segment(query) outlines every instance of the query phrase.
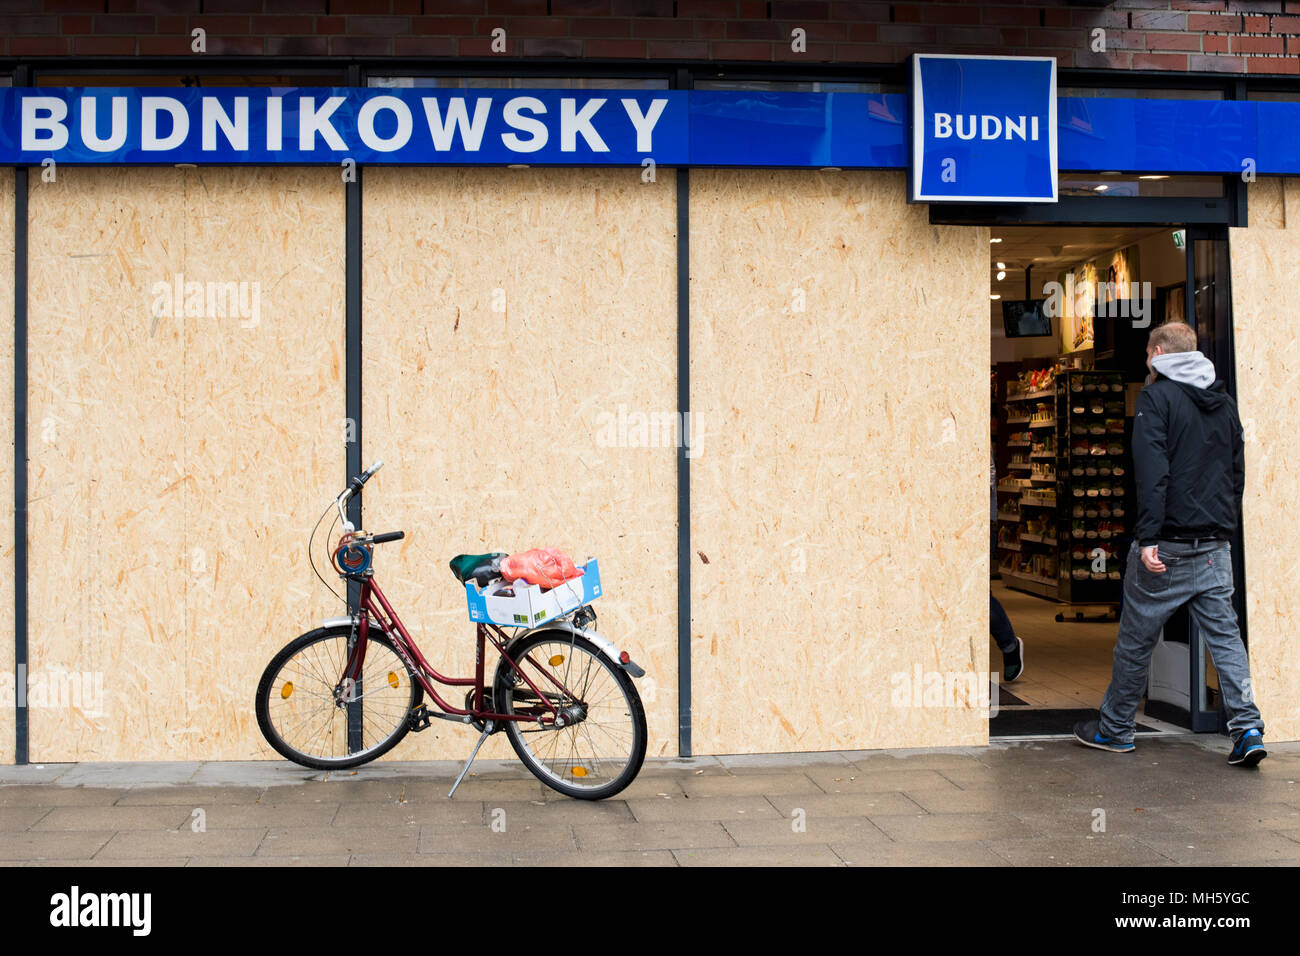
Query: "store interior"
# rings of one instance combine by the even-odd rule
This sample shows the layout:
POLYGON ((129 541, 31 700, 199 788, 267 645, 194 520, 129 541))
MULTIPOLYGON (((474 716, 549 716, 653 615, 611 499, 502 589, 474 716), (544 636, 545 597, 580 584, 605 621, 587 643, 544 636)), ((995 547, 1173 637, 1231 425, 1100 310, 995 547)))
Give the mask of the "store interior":
MULTIPOLYGON (((1145 349, 1149 330, 1169 318, 1183 317, 1186 273, 1185 232, 1172 227, 1070 226, 993 227, 990 244, 991 410, 992 414, 991 595, 1001 603, 1025 649, 1021 679, 999 685, 999 705, 989 724, 992 737, 1069 735, 1074 721, 1094 717, 1109 682, 1124 568, 1135 510, 1130 440, 1135 401, 1147 374, 1145 349)), ((1179 728, 1139 711, 1139 732, 1186 732, 1179 728)), ((990 667, 1001 668, 1002 654, 990 639, 990 667)))

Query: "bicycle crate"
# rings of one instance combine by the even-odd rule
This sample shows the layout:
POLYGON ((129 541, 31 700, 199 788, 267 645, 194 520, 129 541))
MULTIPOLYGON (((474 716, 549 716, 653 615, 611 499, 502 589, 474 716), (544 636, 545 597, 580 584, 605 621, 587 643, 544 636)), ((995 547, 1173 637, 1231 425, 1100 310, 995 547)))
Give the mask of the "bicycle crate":
POLYGON ((503 626, 534 627, 568 613, 599 598, 602 592, 598 564, 595 558, 589 558, 585 565, 579 565, 585 573, 544 591, 541 586, 529 584, 521 579, 512 583, 499 578, 481 589, 473 580, 465 582, 469 616, 472 622, 487 622, 503 626))

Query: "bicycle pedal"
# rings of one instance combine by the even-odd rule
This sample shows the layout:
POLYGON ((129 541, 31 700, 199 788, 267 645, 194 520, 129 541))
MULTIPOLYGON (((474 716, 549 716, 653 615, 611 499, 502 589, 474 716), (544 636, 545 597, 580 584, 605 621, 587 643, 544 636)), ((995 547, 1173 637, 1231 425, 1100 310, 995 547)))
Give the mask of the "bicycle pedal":
POLYGON ((421 704, 417 707, 412 709, 408 716, 408 722, 411 732, 420 732, 429 728, 431 724, 431 720, 429 712, 425 704, 421 704))

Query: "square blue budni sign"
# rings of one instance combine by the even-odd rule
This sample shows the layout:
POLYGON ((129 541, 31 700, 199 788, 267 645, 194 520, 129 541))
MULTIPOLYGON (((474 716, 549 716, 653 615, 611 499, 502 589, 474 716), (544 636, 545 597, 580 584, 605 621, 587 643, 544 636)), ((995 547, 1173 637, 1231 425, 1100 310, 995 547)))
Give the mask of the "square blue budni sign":
POLYGON ((912 127, 909 197, 912 202, 1057 202, 1057 129, 1056 64, 1054 58, 974 56, 917 54, 912 57, 911 85, 912 127))

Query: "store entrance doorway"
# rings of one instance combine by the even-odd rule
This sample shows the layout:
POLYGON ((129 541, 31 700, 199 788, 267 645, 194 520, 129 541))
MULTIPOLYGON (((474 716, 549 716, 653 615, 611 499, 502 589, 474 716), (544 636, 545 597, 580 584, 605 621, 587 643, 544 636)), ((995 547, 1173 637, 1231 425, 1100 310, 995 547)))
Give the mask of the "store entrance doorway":
MULTIPOLYGON (((1198 330, 1201 348, 1233 388, 1225 238, 1192 227, 1099 225, 995 225, 990 242, 991 418, 991 604, 999 605, 1024 648, 1023 675, 998 685, 999 700, 990 722, 991 737, 1068 736, 1075 721, 1094 718, 1109 680, 1136 501, 1130 444, 1134 406, 1147 375, 1145 348, 1149 330, 1169 320, 1191 321, 1198 330)), ((1207 656, 1186 614, 1181 612, 1169 624, 1153 658, 1147 699, 1139 710, 1139 734, 1216 730, 1219 726, 1217 684, 1207 656)), ((998 672, 1005 658, 991 637, 990 667, 998 672)))

